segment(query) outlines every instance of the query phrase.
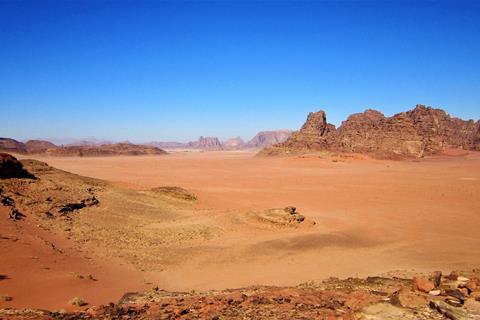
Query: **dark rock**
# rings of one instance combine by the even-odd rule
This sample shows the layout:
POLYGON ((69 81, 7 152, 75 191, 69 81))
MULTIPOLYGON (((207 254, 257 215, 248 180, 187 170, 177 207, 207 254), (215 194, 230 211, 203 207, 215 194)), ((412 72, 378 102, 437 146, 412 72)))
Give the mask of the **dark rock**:
POLYGON ((440 271, 434 271, 432 275, 432 279, 431 279, 436 289, 437 288, 440 286, 441 282, 442 272, 440 271))
POLYGON ((33 175, 23 168, 22 163, 12 156, 8 154, 4 153, 0 153, 0 179, 15 178, 21 178, 36 179, 33 175))

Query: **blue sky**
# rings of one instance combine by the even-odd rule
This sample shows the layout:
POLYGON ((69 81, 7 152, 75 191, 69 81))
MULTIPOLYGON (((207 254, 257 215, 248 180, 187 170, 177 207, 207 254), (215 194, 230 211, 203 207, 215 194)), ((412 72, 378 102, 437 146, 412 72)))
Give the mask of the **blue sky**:
POLYGON ((373 107, 389 115, 412 108, 417 102, 443 108, 454 116, 480 119, 480 2, 248 2, 244 1, 216 2, 108 2, 80 1, 76 2, 0 1, 0 135, 21 139, 35 138, 88 137, 139 142, 166 140, 188 141, 203 135, 225 138, 239 135, 248 139, 260 130, 289 128, 298 129, 309 111, 325 109, 329 121, 337 125, 350 114, 373 107))

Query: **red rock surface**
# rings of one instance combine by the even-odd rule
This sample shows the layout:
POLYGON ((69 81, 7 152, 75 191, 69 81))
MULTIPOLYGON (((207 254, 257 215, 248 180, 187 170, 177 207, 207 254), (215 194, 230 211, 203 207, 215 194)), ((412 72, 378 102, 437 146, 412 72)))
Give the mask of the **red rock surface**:
POLYGON ((374 110, 367 110, 362 113, 352 114, 336 131, 334 126, 327 123, 325 112, 321 111, 310 113, 305 123, 299 131, 294 133, 286 142, 274 145, 271 149, 263 150, 263 154, 287 153, 294 151, 314 151, 323 150, 369 154, 378 158, 389 158, 420 157, 441 152, 447 148, 459 148, 467 150, 480 150, 480 122, 467 121, 449 116, 444 110, 417 105, 414 109, 406 112, 399 113, 391 117, 385 117, 381 112, 374 110))

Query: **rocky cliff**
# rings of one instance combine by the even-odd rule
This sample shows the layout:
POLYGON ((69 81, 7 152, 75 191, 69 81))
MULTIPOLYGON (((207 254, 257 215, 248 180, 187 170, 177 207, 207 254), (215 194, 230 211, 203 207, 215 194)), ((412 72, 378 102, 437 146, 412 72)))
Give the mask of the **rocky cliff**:
POLYGON ((362 113, 353 114, 337 129, 332 125, 327 123, 325 112, 321 111, 310 113, 305 124, 286 141, 275 145, 271 148, 263 149, 261 154, 277 154, 304 151, 314 151, 323 150, 362 153, 371 155, 378 158, 393 158, 416 157, 438 153, 447 148, 461 148, 467 150, 480 150, 480 122, 468 121, 452 117, 442 110, 421 105, 417 105, 414 109, 406 112, 399 113, 391 117, 385 117, 381 112, 369 109, 362 113))
POLYGON ((262 148, 286 141, 291 134, 292 134, 292 130, 276 130, 272 131, 262 131, 257 133, 246 145, 247 148, 262 148))

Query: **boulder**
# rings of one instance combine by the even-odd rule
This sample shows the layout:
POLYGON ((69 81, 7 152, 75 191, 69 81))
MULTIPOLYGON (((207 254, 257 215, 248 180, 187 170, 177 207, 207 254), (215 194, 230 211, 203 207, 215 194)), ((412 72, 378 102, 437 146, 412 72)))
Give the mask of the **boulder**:
POLYGON ((16 159, 16 158, 9 154, 4 153, 0 153, 0 179, 15 178, 27 178, 31 179, 36 178, 25 169, 24 170, 22 163, 16 159))
POLYGON ((426 278, 418 277, 414 277, 413 279, 414 289, 419 291, 427 293, 434 289, 435 287, 433 283, 427 279, 426 278))

